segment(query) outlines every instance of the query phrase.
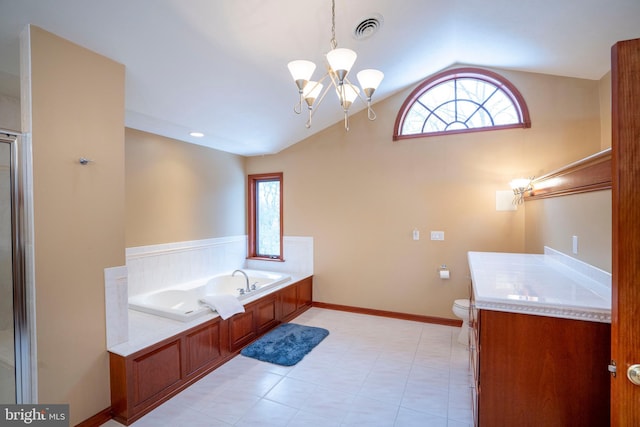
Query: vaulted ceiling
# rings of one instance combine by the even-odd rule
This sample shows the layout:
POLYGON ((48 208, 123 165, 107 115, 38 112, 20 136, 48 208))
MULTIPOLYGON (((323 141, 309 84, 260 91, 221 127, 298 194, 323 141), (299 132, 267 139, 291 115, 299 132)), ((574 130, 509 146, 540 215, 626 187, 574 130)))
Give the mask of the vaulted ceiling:
MULTIPOLYGON (((126 65, 126 126, 242 155, 257 155, 277 152, 343 119, 335 94, 329 94, 315 114, 311 130, 304 127, 305 117, 292 113, 299 96, 286 66, 293 59, 310 59, 318 65, 314 77, 319 79, 331 36, 331 0, 0 0, 0 93, 18 95, 19 55, 19 35, 27 24, 33 24, 126 65), (188 132, 198 130, 206 135, 200 139, 190 137, 188 132)), ((349 47, 359 54, 353 69, 378 68, 386 74, 373 102, 389 96, 452 64, 457 63, 599 80, 610 68, 610 47, 617 41, 640 37, 640 0, 336 0, 336 36, 339 47, 349 47), (352 35, 357 24, 375 15, 381 24, 376 32, 362 41, 352 35)), ((354 113, 363 105, 353 104, 354 113)))

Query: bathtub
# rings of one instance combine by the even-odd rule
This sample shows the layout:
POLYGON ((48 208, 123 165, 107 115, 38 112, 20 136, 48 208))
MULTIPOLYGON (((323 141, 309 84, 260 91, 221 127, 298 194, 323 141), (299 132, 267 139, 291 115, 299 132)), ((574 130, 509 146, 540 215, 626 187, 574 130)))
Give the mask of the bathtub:
POLYGON ((256 270, 243 270, 248 276, 250 286, 255 285, 255 290, 241 295, 239 289, 246 289, 246 280, 244 275, 237 273, 233 277, 230 272, 205 279, 195 281, 135 296, 129 298, 128 303, 130 309, 185 322, 190 321, 211 312, 210 308, 201 303, 200 299, 207 295, 224 294, 235 295, 241 302, 262 294, 271 289, 290 280, 290 276, 285 274, 256 270))

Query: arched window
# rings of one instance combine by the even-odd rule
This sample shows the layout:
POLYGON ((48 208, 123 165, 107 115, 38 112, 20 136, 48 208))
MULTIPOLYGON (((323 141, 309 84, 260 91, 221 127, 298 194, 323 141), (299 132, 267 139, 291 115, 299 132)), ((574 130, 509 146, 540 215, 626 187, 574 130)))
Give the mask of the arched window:
POLYGON ((460 68, 445 71, 428 79, 416 88, 405 101, 397 117, 394 129, 394 140, 445 134, 516 128, 529 128, 531 124, 527 107, 521 94, 511 83, 501 76, 487 70, 472 68, 460 68))

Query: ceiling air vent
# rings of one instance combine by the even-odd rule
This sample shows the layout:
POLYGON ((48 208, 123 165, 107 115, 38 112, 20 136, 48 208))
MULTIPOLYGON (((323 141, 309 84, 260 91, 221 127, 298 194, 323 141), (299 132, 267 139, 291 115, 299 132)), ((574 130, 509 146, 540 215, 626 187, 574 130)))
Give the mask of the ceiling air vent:
POLYGON ((373 35, 382 27, 383 21, 383 17, 379 14, 375 13, 361 20, 361 22, 357 24, 353 32, 353 35, 356 40, 364 40, 371 37, 373 35))

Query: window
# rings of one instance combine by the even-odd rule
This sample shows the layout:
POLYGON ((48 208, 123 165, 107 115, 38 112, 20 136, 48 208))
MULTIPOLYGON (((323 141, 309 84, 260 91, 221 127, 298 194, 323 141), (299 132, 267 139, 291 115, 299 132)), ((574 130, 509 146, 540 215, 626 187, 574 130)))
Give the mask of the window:
POLYGON ((248 175, 249 195, 248 205, 249 231, 249 257, 276 260, 283 260, 283 216, 282 212, 283 200, 283 193, 282 189, 283 173, 269 173, 271 174, 248 175))
POLYGON ((444 134, 514 128, 529 128, 531 124, 527 107, 519 91, 508 81, 498 74, 486 70, 471 68, 460 68, 446 71, 428 79, 415 89, 405 101, 397 116, 394 132, 394 140, 444 134))

